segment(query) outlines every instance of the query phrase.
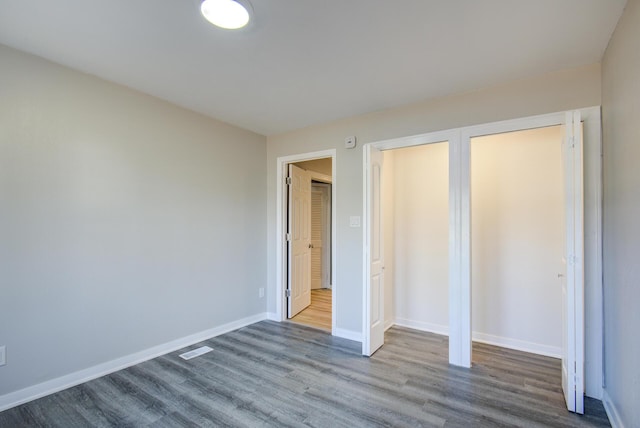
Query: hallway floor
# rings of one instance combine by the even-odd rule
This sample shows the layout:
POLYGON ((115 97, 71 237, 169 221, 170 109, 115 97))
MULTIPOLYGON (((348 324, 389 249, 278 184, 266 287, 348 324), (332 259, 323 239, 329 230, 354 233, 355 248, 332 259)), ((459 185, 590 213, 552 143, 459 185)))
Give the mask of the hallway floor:
POLYGON ((311 291, 311 305, 302 311, 294 317, 289 320, 296 323, 297 323, 331 332, 332 328, 332 289, 316 289, 311 291))

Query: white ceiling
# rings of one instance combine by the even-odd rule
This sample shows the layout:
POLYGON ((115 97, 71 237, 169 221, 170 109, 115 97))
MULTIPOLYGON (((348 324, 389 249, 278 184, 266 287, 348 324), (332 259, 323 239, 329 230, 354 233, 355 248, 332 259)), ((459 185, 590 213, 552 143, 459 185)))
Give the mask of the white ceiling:
POLYGON ((0 43, 26 51, 85 72, 116 82, 261 134, 270 135, 310 125, 553 71, 599 62, 627 0, 252 0, 254 19, 250 28, 234 32, 213 27, 200 16, 198 0, 0 0, 0 43))

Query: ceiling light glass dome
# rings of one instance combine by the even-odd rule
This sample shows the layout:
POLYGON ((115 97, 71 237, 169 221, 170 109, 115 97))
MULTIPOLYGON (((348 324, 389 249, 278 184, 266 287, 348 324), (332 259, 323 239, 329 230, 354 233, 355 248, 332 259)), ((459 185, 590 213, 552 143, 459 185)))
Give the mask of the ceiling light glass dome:
POLYGON ((248 8, 240 2, 233 0, 203 0, 201 4, 201 12, 206 19, 211 23, 223 29, 238 29, 247 25, 249 21, 250 17, 248 8))

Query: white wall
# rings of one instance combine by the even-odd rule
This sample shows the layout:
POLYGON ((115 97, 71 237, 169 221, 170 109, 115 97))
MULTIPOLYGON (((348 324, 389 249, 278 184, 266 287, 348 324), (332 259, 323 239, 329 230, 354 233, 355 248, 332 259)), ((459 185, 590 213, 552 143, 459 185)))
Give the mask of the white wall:
POLYGON ((559 357, 561 353, 562 327, 561 289, 558 274, 563 272, 564 221, 562 160, 561 145, 563 137, 561 126, 551 127, 472 138, 471 143, 472 327, 475 339, 559 357))
POLYGON ((7 345, 7 365, 0 368, 0 400, 2 395, 240 319, 265 312, 265 299, 258 299, 258 288, 265 286, 265 201, 265 138, 91 76, 0 46, 1 77, 0 82, 0 345, 7 345))
POLYGON ((640 250, 640 171, 638 164, 640 153, 640 0, 629 0, 607 49, 603 61, 603 86, 604 206, 605 374, 605 404, 610 412, 614 426, 639 427, 640 423, 640 342, 638 331, 640 326, 640 265, 637 260, 640 250))
POLYGON ((394 230, 395 242, 395 322, 399 325, 426 330, 442 334, 448 334, 449 303, 448 299, 449 289, 449 169, 448 142, 420 146, 393 150, 395 161, 394 187, 395 201, 394 208, 395 226, 394 230))
POLYGON ((464 126, 567 110, 600 104, 600 65, 595 65, 549 74, 467 93, 341 120, 280 135, 269 136, 267 146, 267 170, 268 201, 267 222, 268 235, 267 252, 269 311, 275 313, 277 304, 276 285, 276 224, 277 157, 336 148, 337 200, 337 263, 335 283, 337 328, 359 334, 362 328, 362 259, 363 237, 362 228, 349 228, 349 217, 353 215, 362 216, 363 202, 362 146, 366 143, 464 126), (356 134, 358 141, 356 149, 344 149, 344 137, 356 134))

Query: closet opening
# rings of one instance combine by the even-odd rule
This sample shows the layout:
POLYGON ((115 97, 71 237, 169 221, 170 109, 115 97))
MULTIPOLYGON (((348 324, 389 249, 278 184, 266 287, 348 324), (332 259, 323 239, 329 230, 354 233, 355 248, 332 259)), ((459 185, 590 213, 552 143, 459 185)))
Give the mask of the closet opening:
MULTIPOLYGON (((363 263, 363 328, 362 355, 370 356, 384 344, 384 327, 403 320, 395 311, 403 302, 392 301, 402 294, 389 292, 391 278, 398 279, 398 249, 389 250, 385 235, 386 185, 388 150, 448 141, 448 355, 450 365, 472 368, 472 341, 476 350, 495 343, 505 352, 527 351, 527 357, 558 361, 562 389, 568 410, 578 413, 584 412, 584 395, 601 399, 602 300, 601 265, 601 174, 600 109, 595 107, 473 126, 371 143, 364 146, 363 263), (384 252, 394 254, 389 275, 384 252)), ((422 295, 400 300, 424 307, 430 304, 422 295)), ((423 319, 422 324, 414 323, 411 328, 434 331, 439 327, 423 319)), ((403 222, 394 203, 394 231, 403 222)), ((413 196, 420 199, 431 183, 423 182, 423 188, 413 196)), ((473 363, 489 354, 474 353, 473 363)), ((404 254, 400 263, 408 262, 404 254)))
POLYGON ((365 147, 368 180, 365 192, 365 244, 368 248, 365 269, 371 288, 364 291, 369 293, 364 313, 364 324, 372 334, 363 334, 363 354, 372 355, 385 341, 385 334, 391 338, 395 335, 393 327, 420 330, 425 339, 425 352, 436 360, 447 361, 449 312, 449 220, 450 216, 449 197, 449 158, 450 142, 448 138, 438 138, 438 133, 425 137, 421 136, 411 139, 392 140, 378 147, 365 147))
MULTIPOLYGON (((562 282, 564 275, 563 259, 565 252, 565 212, 562 144, 564 135, 563 126, 555 126, 475 137, 471 138, 470 186, 471 190, 471 242, 472 332, 473 341, 558 358, 562 355, 562 282)), ((491 348, 474 346, 474 360, 483 356, 491 348)))
POLYGON ((416 146, 383 151, 384 169, 382 180, 382 214, 384 257, 384 311, 386 339, 392 339, 395 329, 387 330, 392 326, 423 331, 424 354, 435 360, 448 361, 449 285, 449 205, 449 141, 444 141, 416 146))

